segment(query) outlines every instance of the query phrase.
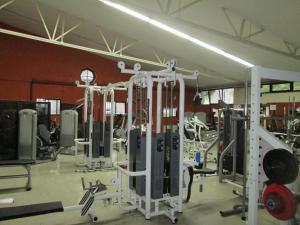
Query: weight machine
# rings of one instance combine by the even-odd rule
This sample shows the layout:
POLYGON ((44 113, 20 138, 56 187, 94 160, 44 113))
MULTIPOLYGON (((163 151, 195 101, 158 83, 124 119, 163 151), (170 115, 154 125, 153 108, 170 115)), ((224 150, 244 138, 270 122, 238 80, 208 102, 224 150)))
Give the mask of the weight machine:
MULTIPOLYGON (((133 74, 129 81, 128 92, 128 149, 127 147, 128 160, 118 164, 118 181, 122 180, 121 176, 125 175, 128 179, 129 186, 128 190, 129 200, 134 207, 145 215, 146 220, 154 216, 165 215, 174 223, 177 221, 176 212, 182 212, 183 190, 183 147, 184 125, 184 104, 185 88, 184 79, 196 79, 199 73, 195 71, 193 76, 182 75, 175 72, 175 61, 170 61, 166 70, 158 71, 140 71, 140 64, 135 64, 133 70, 125 68, 125 64, 119 61, 118 66, 122 73, 133 74), (179 82, 179 124, 177 130, 170 126, 164 132, 161 126, 162 118, 162 88, 163 84, 171 83, 171 88, 175 86, 179 82), (156 132, 152 131, 153 121, 153 90, 156 85, 157 89, 156 132), (135 108, 137 117, 135 126, 133 126, 134 98, 134 91, 137 92, 136 97, 135 108)), ((171 101, 169 114, 173 116, 173 89, 171 89, 171 101)))
MULTIPOLYGON (((184 129, 185 135, 184 145, 185 153, 185 159, 194 159, 197 152, 198 152, 204 155, 208 148, 216 137, 218 133, 214 130, 210 130, 210 129, 204 122, 199 119, 198 115, 201 113, 197 113, 189 112, 185 114, 185 131, 184 129)), ((210 161, 214 161, 213 159, 209 159, 210 161)), ((209 156, 207 152, 206 157, 209 156)), ((208 160, 208 158, 205 159, 208 160)))
MULTIPOLYGON (((238 175, 243 175, 243 160, 245 156, 244 154, 246 146, 245 144, 247 141, 245 135, 247 131, 245 128, 245 120, 247 120, 243 111, 238 109, 225 108, 223 109, 219 109, 219 114, 223 114, 223 128, 220 141, 221 142, 218 146, 219 149, 218 154, 218 168, 219 182, 222 183, 224 179, 228 179, 234 181, 236 180, 238 175), (228 174, 224 174, 224 169, 230 173, 228 174)), ((220 125, 220 120, 218 125, 220 125)))
MULTIPOLYGON (((85 165, 89 169, 113 167, 112 159, 113 151, 113 131, 115 108, 114 92, 117 90, 127 90, 126 86, 127 86, 126 82, 122 82, 113 84, 109 84, 108 86, 97 86, 96 84, 92 85, 89 83, 82 84, 78 81, 76 81, 77 87, 85 89, 84 100, 84 138, 75 139, 75 158, 76 164, 81 165, 85 165), (102 98, 103 102, 102 115, 102 121, 95 121, 94 109, 95 103, 95 94, 98 94, 99 98, 103 97, 102 98), (83 145, 84 149, 84 158, 83 163, 78 163, 78 147, 83 145), (109 115, 110 120, 106 119, 109 115), (111 112, 108 114, 109 110, 111 112), (110 101, 107 100, 110 98, 110 101)), ((100 100, 98 104, 99 109, 98 120, 100 120, 100 100)))

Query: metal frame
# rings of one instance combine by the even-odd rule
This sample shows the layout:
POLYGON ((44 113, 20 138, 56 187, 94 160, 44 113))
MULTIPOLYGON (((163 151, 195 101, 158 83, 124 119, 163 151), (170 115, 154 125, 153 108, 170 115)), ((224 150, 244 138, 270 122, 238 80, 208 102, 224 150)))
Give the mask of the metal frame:
MULTIPOLYGON (((184 120, 184 104, 185 88, 184 79, 197 79, 198 73, 194 71, 194 75, 190 76, 179 74, 172 70, 175 65, 175 61, 166 64, 170 65, 166 70, 158 71, 140 71, 141 66, 139 64, 135 64, 133 70, 129 69, 125 69, 125 64, 121 62, 118 64, 122 74, 123 73, 131 74, 133 75, 130 79, 128 89, 128 131, 133 130, 132 123, 133 90, 134 84, 140 83, 147 87, 148 115, 146 131, 146 171, 133 172, 125 169, 120 165, 128 165, 128 160, 118 166, 119 175, 120 174, 128 176, 145 176, 146 180, 146 188, 145 197, 142 197, 127 188, 127 193, 129 193, 131 204, 142 213, 144 214, 146 219, 151 219, 151 217, 159 215, 166 215, 172 222, 176 222, 175 212, 182 212, 183 189, 182 185, 183 179, 183 154, 184 120), (179 81, 179 129, 180 143, 179 150, 180 148, 179 173, 179 195, 177 196, 171 197, 167 195, 160 199, 155 200, 151 198, 151 159, 152 127, 152 92, 154 84, 157 84, 158 89, 157 94, 157 133, 161 132, 161 112, 162 84, 169 81, 179 81), (171 206, 169 209, 160 210, 159 203, 164 202, 171 206), (151 203, 155 204, 154 210, 151 209, 151 203), (142 202, 145 202, 145 208, 142 207, 142 202)), ((128 158, 130 157, 129 144, 127 149, 128 158)), ((130 132, 128 132, 128 144, 130 139, 130 132)))
POLYGON ((91 85, 87 83, 83 85, 77 81, 76 83, 77 87, 85 89, 84 100, 84 122, 89 121, 89 137, 87 141, 83 138, 75 139, 75 158, 76 164, 81 165, 83 164, 78 162, 77 158, 78 152, 78 145, 89 145, 89 153, 88 158, 84 153, 84 160, 83 165, 86 165, 90 169, 95 168, 99 162, 100 164, 104 164, 104 167, 112 167, 113 165, 112 159, 113 151, 113 130, 115 110, 115 101, 114 94, 116 90, 123 90, 121 91, 127 90, 127 82, 122 82, 111 84, 106 85, 108 86, 103 86, 91 85), (104 123, 106 120, 107 115, 106 114, 106 109, 107 97, 110 96, 111 107, 110 122, 110 158, 106 157, 92 158, 92 148, 93 144, 92 144, 94 117, 94 93, 102 94, 103 98, 103 131, 104 129, 104 123), (90 114, 88 119, 88 109, 90 103, 90 114))
MULTIPOLYGON (((3 167, 18 167, 20 166, 25 168, 27 173, 25 174, 6 175, 2 175, 1 174, 0 179, 6 179, 23 178, 27 178, 27 181, 25 187, 27 191, 31 190, 32 189, 31 178, 31 164, 33 164, 33 162, 29 163, 26 163, 22 164, 19 162, 15 164, 11 163, 13 162, 6 161, 9 163, 7 164, 0 164, 0 168, 3 167)), ((16 189, 14 188, 8 188, 11 189, 16 189)))
MULTIPOLYGON (((260 108, 261 98, 260 100, 261 92, 261 79, 272 79, 277 80, 294 82, 295 81, 300 81, 300 73, 298 72, 285 71, 266 68, 260 66, 256 66, 251 69, 251 104, 250 137, 250 172, 248 181, 249 185, 249 193, 248 206, 249 210, 248 215, 248 225, 258 225, 258 209, 259 187, 258 183, 259 181, 259 174, 258 176, 259 168, 260 155, 259 144, 259 138, 262 138, 274 148, 282 148, 287 150, 292 151, 290 147, 283 143, 274 136, 260 126, 260 108)), ((290 222, 280 222, 281 225, 290 224, 290 222)))
MULTIPOLYGON (((244 120, 244 118, 242 117, 237 117, 236 114, 236 110, 234 109, 230 109, 234 113, 230 116, 231 128, 232 126, 230 138, 231 136, 231 138, 230 142, 220 155, 218 163, 218 168, 219 182, 221 183, 225 181, 225 182, 232 183, 231 181, 235 181, 238 176, 241 174, 237 174, 236 170, 237 160, 236 156, 237 154, 236 142, 237 140, 237 121, 240 120, 244 120), (225 155, 230 152, 232 152, 232 171, 231 173, 227 175, 223 174, 223 162, 225 155)), ((225 131, 221 131, 219 126, 220 122, 219 120, 218 127, 219 135, 219 139, 223 132, 225 131)), ((223 111, 223 109, 219 109, 218 111, 219 119, 221 118, 221 115, 223 111)), ((247 132, 246 129, 245 132, 247 132)), ((220 145, 221 144, 217 145, 220 146, 220 145)))

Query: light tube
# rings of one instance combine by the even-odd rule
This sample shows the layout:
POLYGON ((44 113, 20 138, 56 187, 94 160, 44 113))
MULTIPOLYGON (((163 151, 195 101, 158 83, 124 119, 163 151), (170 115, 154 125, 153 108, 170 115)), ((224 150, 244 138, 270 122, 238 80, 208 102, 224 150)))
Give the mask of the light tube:
POLYGON ((226 52, 225 51, 207 43, 200 40, 176 29, 156 20, 150 18, 140 13, 126 7, 120 4, 112 2, 108 0, 98 0, 101 2, 107 5, 125 13, 141 20, 161 29, 191 42, 199 46, 203 47, 207 49, 223 56, 234 61, 244 65, 248 67, 253 67, 254 65, 249 62, 231 54, 226 52))

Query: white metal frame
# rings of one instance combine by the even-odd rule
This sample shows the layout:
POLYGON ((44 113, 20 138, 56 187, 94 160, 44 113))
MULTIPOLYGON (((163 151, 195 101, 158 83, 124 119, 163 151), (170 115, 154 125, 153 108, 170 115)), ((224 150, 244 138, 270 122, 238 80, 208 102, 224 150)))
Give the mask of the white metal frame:
MULTIPOLYGON (((266 68, 260 66, 256 66, 251 69, 251 115, 250 132, 250 168, 249 173, 249 195, 248 206, 249 210, 248 215, 248 225, 255 225, 260 224, 258 221, 258 208, 259 190, 259 167, 260 155, 259 144, 260 146, 259 138, 263 139, 270 145, 274 148, 282 148, 291 151, 290 147, 285 144, 279 140, 274 136, 260 126, 260 108, 261 98, 260 100, 261 92, 261 79, 270 79, 286 81, 294 82, 295 81, 300 81, 300 73, 298 72, 285 71, 266 68)), ((290 224, 289 220, 288 222, 280 222, 281 225, 285 225, 290 224)))
POLYGON ((127 87, 127 82, 121 82, 113 84, 110 84, 106 86, 101 86, 86 84, 81 84, 77 81, 76 83, 77 87, 85 89, 84 100, 84 122, 89 121, 89 137, 87 142, 84 138, 75 139, 75 160, 77 165, 82 165, 82 163, 78 163, 78 145, 84 145, 82 146, 89 145, 89 153, 88 158, 84 153, 84 160, 83 165, 86 165, 90 169, 97 167, 100 162, 102 167, 112 167, 113 165, 112 159, 113 151, 113 130, 115 110, 115 103, 114 92, 117 90, 123 90, 121 91, 127 90, 126 85, 127 87), (107 97, 110 96, 111 107, 110 122, 110 157, 106 157, 92 158, 92 140, 93 134, 94 112, 94 94, 95 92, 103 95, 103 126, 107 118, 106 109, 107 97), (91 112, 88 119, 88 106, 90 103, 90 110, 91 112))
MULTIPOLYGON (((127 189, 127 193, 129 193, 132 205, 136 207, 140 212, 144 214, 146 219, 149 219, 154 216, 161 215, 165 215, 170 218, 172 222, 176 221, 175 212, 182 212, 183 189, 182 185, 183 181, 183 154, 184 120, 184 108, 185 88, 184 79, 196 79, 198 75, 197 71, 191 76, 179 74, 171 70, 175 65, 175 60, 168 63, 169 67, 165 70, 159 71, 140 71, 140 64, 135 64, 134 69, 125 69, 125 64, 121 62, 118 65, 122 73, 133 74, 129 81, 128 90, 128 144, 130 138, 130 133, 129 131, 133 129, 132 124, 132 118, 133 86, 137 83, 142 83, 147 87, 148 115, 146 133, 146 171, 133 172, 125 169, 119 164, 118 169, 119 173, 128 176, 146 176, 146 183, 145 198, 138 195, 133 191, 127 189), (172 197, 166 195, 162 198, 157 200, 151 199, 151 160, 152 116, 152 91, 154 84, 157 84, 157 133, 161 132, 161 114, 162 83, 167 82, 168 81, 179 81, 179 131, 180 141, 179 180, 179 195, 172 197), (159 204, 162 202, 166 202, 171 206, 168 210, 164 209, 160 209, 159 204), (155 209, 151 210, 151 203, 154 203, 155 209), (145 208, 142 207, 142 202, 145 202, 145 208)), ((129 145, 128 145, 128 159, 130 156, 129 145)), ((128 160, 121 165, 128 165, 128 160)))

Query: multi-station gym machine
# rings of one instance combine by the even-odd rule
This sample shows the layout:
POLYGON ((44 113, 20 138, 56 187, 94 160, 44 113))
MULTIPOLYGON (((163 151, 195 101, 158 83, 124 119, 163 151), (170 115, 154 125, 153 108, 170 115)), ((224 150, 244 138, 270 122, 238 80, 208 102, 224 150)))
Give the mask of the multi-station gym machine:
MULTIPOLYGON (((180 74, 175 71, 175 61, 173 60, 167 63, 167 69, 160 71, 141 71, 141 65, 135 64, 133 69, 126 69, 124 62, 119 62, 118 66, 121 72, 132 75, 128 83, 128 122, 127 159, 121 162, 117 162, 117 178, 112 180, 111 185, 105 185, 99 181, 94 184, 90 184, 81 200, 77 205, 64 207, 61 202, 52 202, 5 208, 0 208, 0 221, 5 220, 38 215, 61 212, 80 210, 82 216, 89 214, 93 221, 97 221, 96 209, 95 202, 102 200, 114 203, 122 209, 126 211, 137 210, 143 214, 147 220, 155 216, 164 215, 168 217, 173 223, 177 222, 176 213, 182 212, 182 205, 186 200, 183 194, 185 188, 191 188, 191 176, 189 185, 184 185, 183 172, 192 169, 183 163, 183 157, 184 115, 185 93, 185 84, 184 79, 196 79, 198 75, 197 70, 191 75, 186 75, 180 74), (171 102, 170 111, 174 109, 174 99, 175 87, 177 88, 179 97, 178 108, 179 114, 177 123, 165 124, 165 129, 161 126, 162 120, 162 85, 171 85, 171 102), (156 88, 156 111, 153 108, 155 107, 153 99, 155 87, 156 88), (153 120, 156 113, 156 129, 153 129, 153 120), (136 122, 133 125, 133 116, 136 122)), ((92 131, 93 119, 91 107, 92 100, 89 96, 91 92, 98 90, 98 87, 87 84, 83 85, 77 84, 81 87, 86 88, 87 102, 89 101, 85 118, 89 125, 89 141, 92 137, 92 131), (87 119, 89 114, 90 120, 87 119)), ((101 93, 109 93, 113 87, 120 87, 120 84, 112 84, 101 93)), ((89 157, 92 153, 92 147, 91 142, 85 140, 84 144, 89 146, 89 157)), ((88 162, 93 163, 90 157, 88 162)))
MULTIPOLYGON (((146 220, 158 215, 166 215, 174 223, 177 221, 176 212, 182 212, 183 192, 183 147, 184 125, 184 108, 185 88, 184 79, 197 79, 198 71, 191 76, 179 74, 175 72, 175 61, 173 60, 167 63, 167 69, 162 71, 140 71, 140 64, 135 64, 133 70, 125 68, 124 62, 119 62, 118 66, 122 73, 130 74, 134 75, 129 79, 128 94, 128 143, 127 162, 123 162, 118 164, 119 182, 122 175, 127 176, 129 184, 128 188, 129 200, 133 206, 145 215, 146 220), (174 105, 174 88, 178 85, 179 93, 179 101, 178 105, 179 111, 178 124, 165 124, 164 130, 162 126, 162 90, 163 84, 165 87, 170 86, 170 115, 173 115, 174 105), (156 86, 156 128, 153 133, 153 118, 154 110, 153 91, 156 86), (133 114, 136 118, 135 126, 133 126, 133 114)), ((164 96, 169 96, 166 92, 164 96)), ((165 100, 167 105, 168 99, 165 100)))
POLYGON ((85 68, 81 73, 81 80, 85 83, 81 85, 79 81, 76 81, 77 87, 85 89, 84 96, 84 122, 83 120, 84 128, 84 137, 75 139, 75 156, 76 164, 86 166, 88 169, 103 168, 113 167, 113 130, 115 110, 115 103, 114 94, 116 90, 127 91, 126 82, 123 82, 112 84, 105 86, 97 86, 96 84, 92 84, 95 78, 93 71, 85 68), (78 163, 78 150, 79 146, 84 146, 83 162, 78 163), (99 100, 97 104, 99 109, 95 109, 96 97, 98 96, 99 100), (98 111, 98 120, 95 119, 95 111, 98 111), (103 106, 101 111, 100 103, 101 105, 101 97, 103 106))

